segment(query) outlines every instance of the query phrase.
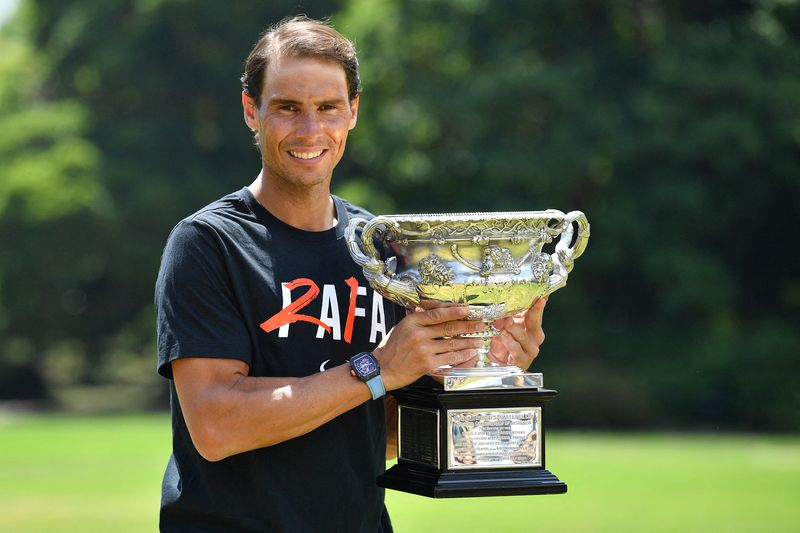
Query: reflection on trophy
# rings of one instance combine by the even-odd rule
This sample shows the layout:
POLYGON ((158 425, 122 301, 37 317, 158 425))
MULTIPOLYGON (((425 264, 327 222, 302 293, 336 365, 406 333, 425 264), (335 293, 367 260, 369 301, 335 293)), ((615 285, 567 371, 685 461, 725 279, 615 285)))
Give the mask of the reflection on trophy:
POLYGON ((484 321, 483 344, 475 368, 442 367, 434 371, 434 379, 395 391, 398 402, 398 463, 378 480, 385 487, 436 497, 554 493, 566 491, 566 485, 544 468, 543 405, 555 396, 557 391, 544 389, 542 375, 493 361, 488 354, 491 338, 498 334, 492 322, 524 312, 539 299, 564 286, 575 261, 584 251, 589 237, 589 225, 583 213, 550 210, 529 212, 479 213, 380 216, 370 220, 354 218, 345 233, 351 253, 375 291, 411 310, 453 305, 468 305, 471 311, 470 319, 484 321))

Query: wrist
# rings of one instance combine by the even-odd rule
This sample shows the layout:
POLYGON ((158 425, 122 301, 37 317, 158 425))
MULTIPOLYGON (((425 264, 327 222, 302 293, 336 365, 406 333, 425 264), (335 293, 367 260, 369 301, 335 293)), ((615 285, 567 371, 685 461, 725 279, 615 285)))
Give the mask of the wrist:
POLYGON ((379 399, 385 395, 386 389, 382 378, 378 361, 372 353, 368 352, 362 352, 351 358, 349 362, 351 375, 365 384, 369 389, 373 400, 379 399))
POLYGON ((372 353, 381 366, 381 377, 387 392, 399 388, 403 385, 396 384, 397 378, 396 373, 394 373, 390 367, 392 365, 384 364, 384 349, 379 346, 374 349, 372 353))

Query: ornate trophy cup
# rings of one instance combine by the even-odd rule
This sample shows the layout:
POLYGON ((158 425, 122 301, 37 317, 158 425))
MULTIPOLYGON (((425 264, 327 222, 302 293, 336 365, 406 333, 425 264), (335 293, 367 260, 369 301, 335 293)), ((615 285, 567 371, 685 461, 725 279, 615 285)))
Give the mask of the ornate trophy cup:
POLYGON ((477 213, 379 216, 369 221, 358 218, 352 219, 345 233, 352 256, 375 291, 411 310, 451 305, 468 305, 471 311, 470 319, 483 321, 486 329, 478 335, 484 342, 475 368, 442 367, 432 372, 432 378, 393 392, 398 401, 398 463, 377 480, 384 487, 434 497, 483 496, 566 492, 568 486, 545 468, 543 408, 558 392, 543 388, 542 375, 492 361, 489 355, 490 338, 498 334, 491 322, 526 311, 536 301, 564 286, 575 259, 584 252, 589 236, 589 225, 583 213, 548 210, 529 212, 477 213), (379 242, 389 253, 384 261, 376 246, 379 242), (542 249, 558 237, 552 254, 542 249))

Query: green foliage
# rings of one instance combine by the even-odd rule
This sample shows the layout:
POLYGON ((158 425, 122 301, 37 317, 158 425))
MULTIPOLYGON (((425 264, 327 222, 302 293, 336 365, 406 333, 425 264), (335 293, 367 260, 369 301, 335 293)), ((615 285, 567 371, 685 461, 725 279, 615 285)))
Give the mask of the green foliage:
POLYGON ((198 5, 178 0, 28 0, 0 55, 0 240, 0 278, 0 397, 49 395, 76 407, 87 388, 116 382, 140 393, 139 399, 111 403, 161 401, 153 371, 152 288, 164 240, 173 224, 205 203, 249 182, 258 171, 258 158, 241 118, 238 78, 251 43, 267 23, 301 10, 316 17, 329 15, 360 49, 364 87, 358 124, 334 178, 334 191, 376 212, 583 209, 592 224, 591 244, 571 275, 569 287, 550 299, 545 324, 548 340, 536 365, 562 394, 553 407, 553 419, 571 425, 640 427, 647 425, 799 430, 800 260, 793 237, 800 186, 800 7, 797 2, 620 2, 507 1, 501 9, 487 0, 347 0, 342 5, 246 2, 198 5))
POLYGON ((709 9, 697 5, 596 2, 507 2, 502 10, 487 2, 354 2, 337 18, 361 46, 365 85, 359 124, 350 144, 357 175, 374 175, 374 187, 395 200, 397 211, 441 210, 582 209, 593 224, 589 250, 577 263, 568 288, 552 297, 546 317, 548 338, 540 365, 551 384, 565 393, 553 416, 564 423, 595 426, 704 425, 755 428, 800 428, 796 374, 800 371, 800 307, 796 298, 800 263, 790 233, 798 213, 800 154, 800 49, 796 40, 799 11, 796 3, 728 4, 709 9))
POLYGON ((51 313, 60 301, 70 310, 80 306, 81 269, 75 262, 79 257, 63 245, 75 238, 59 241, 68 227, 70 232, 80 231, 80 226, 70 226, 70 222, 78 220, 94 225, 102 224, 102 209, 97 206, 106 195, 97 173, 100 155, 96 147, 86 136, 87 109, 76 100, 44 98, 44 81, 49 71, 48 62, 21 37, 10 32, 0 35, 0 142, 0 241, 0 281, 0 397, 40 397, 48 395, 39 372, 40 356, 49 339, 70 340, 69 334, 57 322, 66 322, 51 313), (57 268, 58 263, 78 268, 57 268))
MULTIPOLYGON (((0 89, 0 155, 4 164, 0 184, 0 242, 5 242, 0 257, 0 398, 45 398, 70 408, 113 409, 167 405, 164 381, 156 375, 152 297, 161 250, 172 226, 208 201, 252 181, 260 165, 241 118, 239 77, 250 45, 267 24, 297 10, 295 2, 239 2, 234 5, 208 4, 202 9, 185 1, 74 1, 28 0, 6 31, 15 38, 9 54, 2 54, 0 89)), ((321 1, 318 7, 308 6, 309 16, 325 17, 337 4, 321 1)))
POLYGON ((2 179, 0 183, 0 213, 12 211, 30 222, 41 222, 58 218, 91 206, 103 194, 95 173, 99 155, 93 144, 82 137, 86 120, 86 109, 77 102, 64 100, 51 102, 39 100, 45 63, 27 44, 11 38, 0 36, 0 47, 4 52, 0 66, 0 157, 4 163, 2 179))

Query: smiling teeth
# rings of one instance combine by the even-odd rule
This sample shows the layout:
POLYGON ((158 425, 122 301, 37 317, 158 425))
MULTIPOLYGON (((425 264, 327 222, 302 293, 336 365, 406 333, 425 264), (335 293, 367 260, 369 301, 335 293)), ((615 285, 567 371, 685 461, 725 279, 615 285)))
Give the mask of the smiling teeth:
POLYGON ((314 152, 296 152, 292 151, 288 152, 294 157, 302 159, 312 159, 318 157, 322 154, 322 150, 314 152))

